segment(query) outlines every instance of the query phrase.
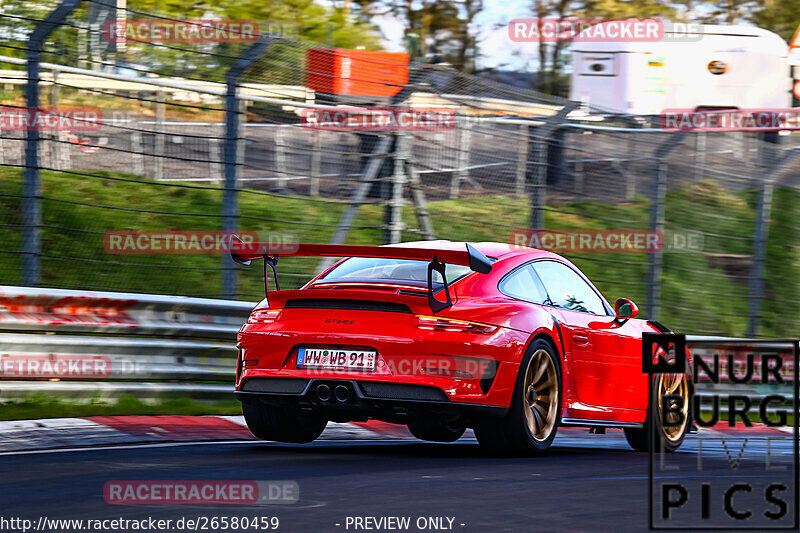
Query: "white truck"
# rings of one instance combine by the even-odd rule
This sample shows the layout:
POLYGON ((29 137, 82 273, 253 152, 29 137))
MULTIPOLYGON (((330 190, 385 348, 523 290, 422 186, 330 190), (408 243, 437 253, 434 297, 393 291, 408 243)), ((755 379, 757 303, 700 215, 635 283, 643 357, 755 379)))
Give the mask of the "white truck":
POLYGON ((707 25, 687 25, 680 31, 671 32, 676 25, 669 25, 662 40, 649 42, 582 42, 579 37, 572 45, 572 71, 570 99, 587 104, 592 110, 639 115, 655 115, 666 109, 698 110, 719 108, 764 109, 786 108, 791 106, 792 77, 787 43, 775 33, 755 27, 707 25))

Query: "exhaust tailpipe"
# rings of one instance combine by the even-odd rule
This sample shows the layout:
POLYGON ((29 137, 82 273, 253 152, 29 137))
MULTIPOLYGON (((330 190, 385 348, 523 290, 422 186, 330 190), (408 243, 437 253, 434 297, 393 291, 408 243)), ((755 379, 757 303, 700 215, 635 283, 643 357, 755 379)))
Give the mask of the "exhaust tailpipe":
POLYGON ((341 403, 347 403, 350 399, 350 392, 347 386, 343 385, 337 385, 334 390, 334 394, 337 401, 341 403))
POLYGON ((331 400, 332 394, 331 388, 325 384, 319 384, 316 388, 316 394, 319 400, 326 402, 331 400))

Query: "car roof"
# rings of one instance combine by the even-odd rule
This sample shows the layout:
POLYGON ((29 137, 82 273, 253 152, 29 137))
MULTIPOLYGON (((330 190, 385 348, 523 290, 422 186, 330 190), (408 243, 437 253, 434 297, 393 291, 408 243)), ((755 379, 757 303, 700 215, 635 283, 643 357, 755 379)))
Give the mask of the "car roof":
MULTIPOLYGON (((554 258, 563 259, 554 253, 539 249, 506 243, 490 242, 469 242, 469 244, 477 249, 485 255, 497 259, 506 259, 517 256, 523 255, 532 259, 537 258, 554 258)), ((449 250, 464 250, 468 241, 430 240, 423 241, 413 241, 394 244, 392 246, 415 248, 437 248, 449 250)))

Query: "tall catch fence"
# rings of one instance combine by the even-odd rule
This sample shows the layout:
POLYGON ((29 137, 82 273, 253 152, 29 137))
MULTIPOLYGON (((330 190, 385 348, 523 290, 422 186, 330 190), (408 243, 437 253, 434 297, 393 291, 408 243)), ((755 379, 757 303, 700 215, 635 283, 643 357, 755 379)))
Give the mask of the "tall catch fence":
MULTIPOLYGON (((350 54, 345 58, 331 48, 239 26, 222 39, 178 42, 112 31, 115 23, 204 27, 199 21, 137 10, 135 1, 122 11, 110 0, 64 0, 0 13, 0 77, 3 119, 0 134, 0 284, 253 300, 263 294, 263 271, 235 266, 224 253, 172 253, 109 249, 108 232, 257 232, 262 239, 306 242, 376 244, 431 238, 455 240, 514 242, 529 229, 563 232, 657 230, 664 238, 657 251, 620 253, 619 249, 561 250, 596 283, 608 300, 629 296, 641 306, 643 315, 682 332, 709 335, 795 336, 799 322, 791 311, 800 300, 797 189, 800 179, 797 136, 748 133, 670 133, 659 128, 658 117, 615 116, 558 98, 460 73, 445 64, 412 64, 398 82, 399 58, 350 54), (326 127, 308 117, 386 109, 434 110, 451 118, 444 127, 371 130, 354 127, 326 127), (68 127, 21 128, 15 119, 34 108, 60 116, 77 109, 103 117, 97 122, 72 115, 68 127), (346 97, 320 87, 348 85, 378 97, 346 97)), ((299 287, 323 266, 318 259, 281 259, 278 277, 282 288, 299 287)))

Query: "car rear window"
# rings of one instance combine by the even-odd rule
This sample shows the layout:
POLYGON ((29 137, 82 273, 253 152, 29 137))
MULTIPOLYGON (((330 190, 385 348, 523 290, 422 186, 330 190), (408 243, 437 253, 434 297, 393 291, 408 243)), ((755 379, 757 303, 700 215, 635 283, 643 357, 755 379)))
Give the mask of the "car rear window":
MULTIPOLYGON (((349 281, 368 281, 378 282, 395 281, 427 283, 428 261, 380 258, 364 258, 354 257, 346 260, 316 282, 349 281)), ((453 282, 465 276, 471 272, 469 267, 460 265, 446 264, 445 270, 448 284, 453 282)), ((434 270, 433 275, 433 283, 442 283, 441 275, 434 270)))

